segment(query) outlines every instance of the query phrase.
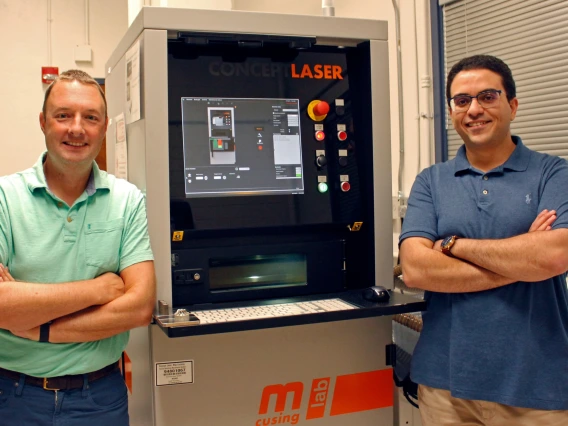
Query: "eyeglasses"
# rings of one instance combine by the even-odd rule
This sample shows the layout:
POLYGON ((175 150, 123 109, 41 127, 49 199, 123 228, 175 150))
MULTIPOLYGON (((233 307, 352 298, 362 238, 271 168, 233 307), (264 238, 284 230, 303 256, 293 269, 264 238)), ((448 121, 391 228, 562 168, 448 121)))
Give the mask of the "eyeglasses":
POLYGON ((472 96, 463 94, 457 95, 449 99, 451 108, 457 112, 465 112, 469 110, 471 104, 474 97, 482 108, 489 108, 496 107, 499 102, 500 95, 502 92, 501 90, 489 89, 491 90, 486 90, 479 93, 475 96, 472 96))

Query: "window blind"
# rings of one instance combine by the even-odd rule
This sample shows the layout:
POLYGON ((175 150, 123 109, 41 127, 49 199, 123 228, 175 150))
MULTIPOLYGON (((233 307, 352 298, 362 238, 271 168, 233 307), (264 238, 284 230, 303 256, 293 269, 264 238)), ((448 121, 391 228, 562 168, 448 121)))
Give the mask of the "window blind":
MULTIPOLYGON (((462 58, 476 54, 489 54, 499 57, 509 65, 516 83, 519 106, 516 118, 511 125, 512 133, 521 137, 524 144, 534 150, 560 156, 568 160, 568 33, 567 29, 568 15, 568 0, 438 0, 443 12, 445 72, 446 77, 450 67, 462 58)), ((446 111, 446 129, 448 140, 448 159, 455 157, 457 150, 462 144, 462 140, 453 128, 446 111)))

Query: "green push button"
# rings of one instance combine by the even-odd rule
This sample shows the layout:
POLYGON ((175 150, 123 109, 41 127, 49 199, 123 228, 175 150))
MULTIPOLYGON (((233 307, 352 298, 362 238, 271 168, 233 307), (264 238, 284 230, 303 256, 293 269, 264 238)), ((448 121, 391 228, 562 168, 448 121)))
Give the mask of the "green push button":
POLYGON ((327 183, 323 182, 322 182, 318 184, 318 191, 321 193, 326 193, 328 191, 328 187, 327 183))

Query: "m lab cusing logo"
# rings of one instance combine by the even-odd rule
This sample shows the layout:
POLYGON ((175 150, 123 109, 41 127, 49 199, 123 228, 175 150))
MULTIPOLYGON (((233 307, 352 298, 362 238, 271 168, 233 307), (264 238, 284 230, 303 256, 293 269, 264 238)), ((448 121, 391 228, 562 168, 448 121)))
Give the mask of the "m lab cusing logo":
POLYGON ((333 384, 331 377, 315 378, 309 385, 309 397, 304 400, 305 382, 292 382, 285 384, 274 384, 266 386, 263 390, 258 413, 259 417, 254 426, 265 426, 283 424, 296 425, 302 421, 323 418, 327 415, 334 416, 389 407, 393 406, 393 389, 392 368, 380 370, 337 376, 333 384), (329 411, 326 406, 331 399, 329 411))

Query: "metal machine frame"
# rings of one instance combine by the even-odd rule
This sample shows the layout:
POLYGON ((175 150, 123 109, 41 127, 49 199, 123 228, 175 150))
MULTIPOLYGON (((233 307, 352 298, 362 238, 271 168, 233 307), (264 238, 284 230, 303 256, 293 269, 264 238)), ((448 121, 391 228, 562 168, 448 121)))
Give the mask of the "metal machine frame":
MULTIPOLYGON (((346 424, 344 415, 350 414, 349 425, 393 425, 392 403, 382 408, 350 413, 345 407, 331 409, 329 403, 320 417, 305 419, 308 408, 298 408, 295 393, 292 407, 283 393, 284 408, 292 413, 301 413, 302 418, 284 414, 262 415, 263 407, 258 405, 262 390, 272 385, 312 387, 310 397, 318 394, 316 387, 325 379, 326 400, 332 388, 352 376, 387 369, 384 347, 391 342, 391 314, 421 310, 422 305, 416 302, 405 308, 406 300, 395 298, 387 310, 367 314, 355 319, 271 328, 260 327, 232 333, 207 334, 176 338, 169 337, 156 325, 132 331, 127 353, 132 362, 133 392, 130 398, 131 424, 164 426, 178 422, 185 424, 209 426, 225 424, 260 425, 269 422, 333 426, 346 424), (194 382, 175 386, 156 386, 155 368, 160 362, 189 360, 195 369, 194 382)), ((318 45, 355 46, 362 42, 370 42, 372 81, 372 110, 374 182, 375 254, 375 282, 392 288, 392 258, 390 116, 387 23, 382 21, 259 13, 144 7, 106 64, 106 87, 109 117, 114 118, 124 111, 126 104, 126 52, 136 42, 140 42, 141 119, 127 125, 128 153, 128 180, 136 185, 146 194, 149 232, 155 257, 158 298, 172 305, 171 244, 169 200, 168 147, 168 98, 167 41, 180 31, 315 37, 318 45)), ((116 129, 112 122, 107 133, 107 156, 110 173, 114 173, 116 129)), ((303 407, 313 403, 304 388, 303 407)))

